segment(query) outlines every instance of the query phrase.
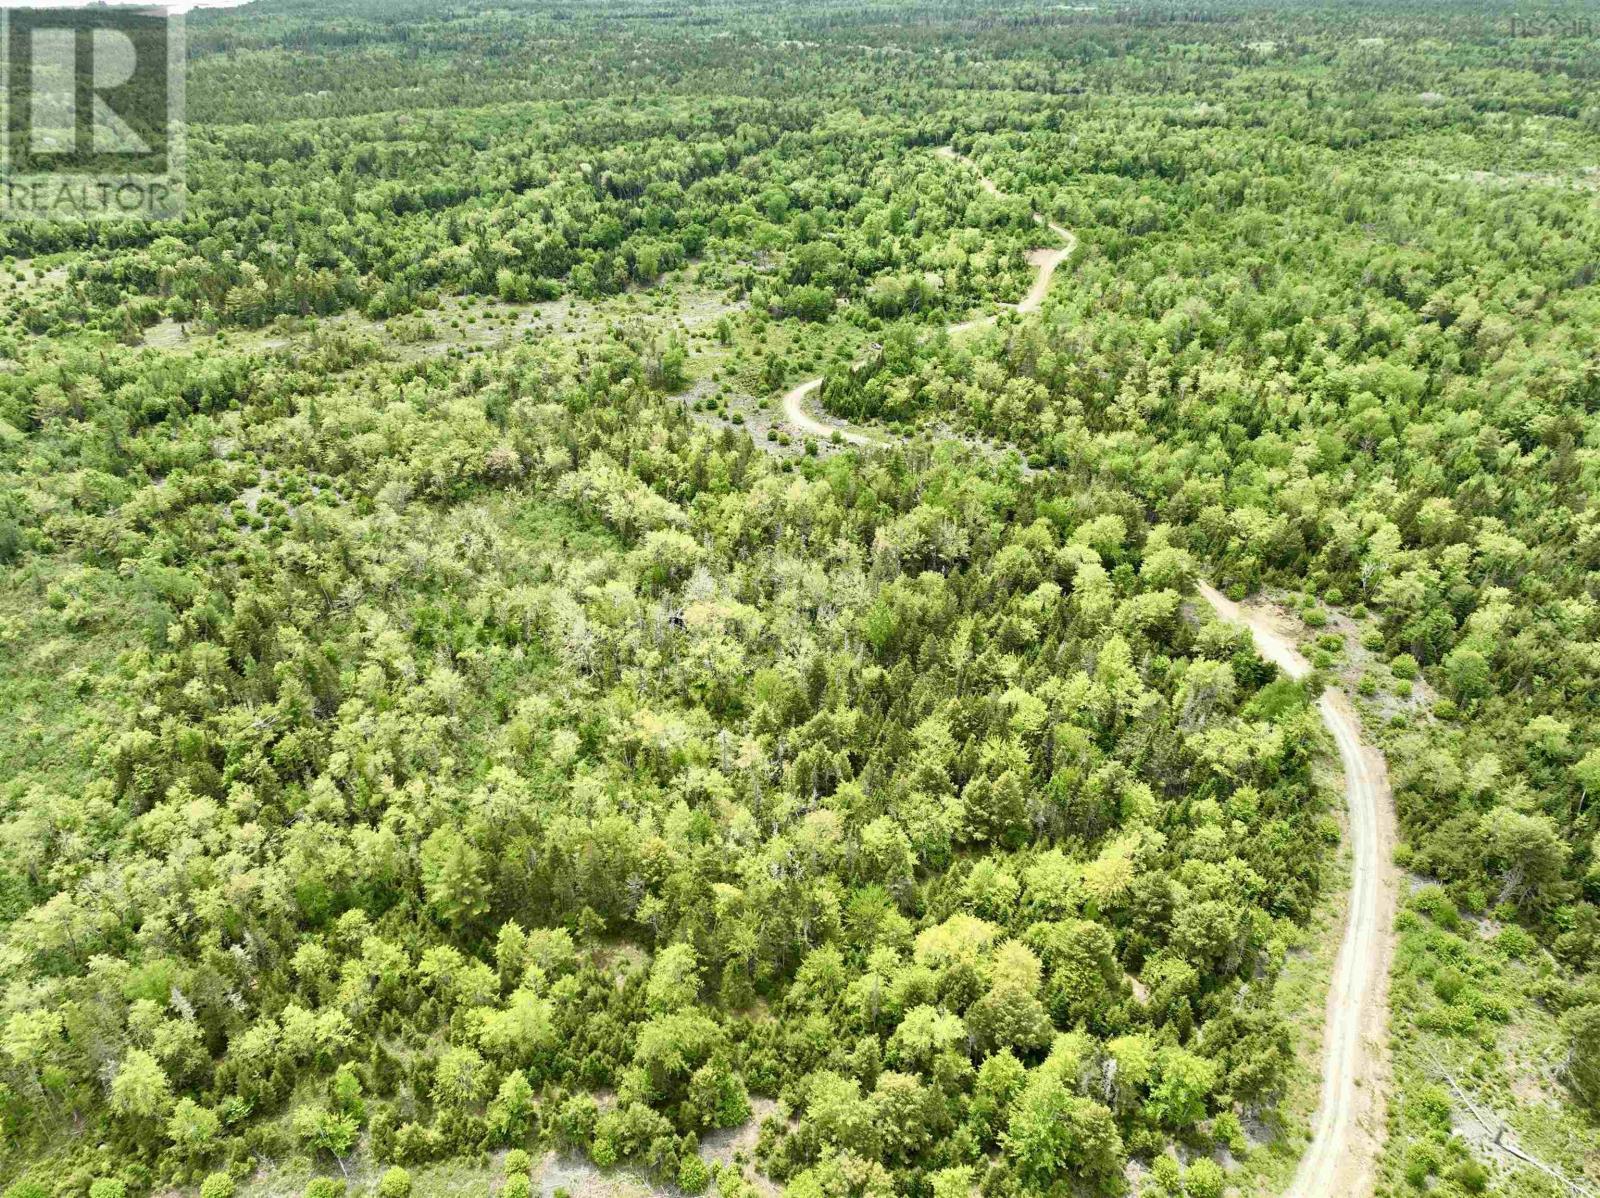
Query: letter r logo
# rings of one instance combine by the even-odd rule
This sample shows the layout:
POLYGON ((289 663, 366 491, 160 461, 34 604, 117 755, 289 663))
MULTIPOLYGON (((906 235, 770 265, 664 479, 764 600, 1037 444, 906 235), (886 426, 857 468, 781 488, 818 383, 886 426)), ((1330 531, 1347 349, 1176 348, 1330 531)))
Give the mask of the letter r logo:
POLYGON ((184 205, 183 170, 185 139, 183 116, 185 52, 183 16, 159 6, 94 2, 81 7, 25 7, 29 0, 0 0, 0 221, 12 214, 27 219, 166 219, 180 214, 184 205))
POLYGON ((90 147, 95 154, 137 154, 150 152, 150 145, 117 114, 105 95, 132 82, 138 68, 138 52, 130 35, 119 29, 36 28, 31 31, 31 66, 32 90, 30 147, 35 155, 64 154, 90 147), (90 55, 86 89, 79 68, 79 43, 87 41, 90 55), (80 104, 79 90, 87 91, 87 111, 80 104))

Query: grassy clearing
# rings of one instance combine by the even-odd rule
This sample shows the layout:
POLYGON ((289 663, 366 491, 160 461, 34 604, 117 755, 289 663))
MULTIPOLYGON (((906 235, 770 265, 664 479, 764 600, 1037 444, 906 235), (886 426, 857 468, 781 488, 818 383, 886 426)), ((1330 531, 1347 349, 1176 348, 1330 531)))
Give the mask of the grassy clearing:
POLYGON ((1417 885, 1396 922, 1399 935, 1392 987, 1396 1017, 1394 1047, 1397 1102, 1392 1105, 1380 1195, 1490 1193, 1511 1198, 1539 1198, 1575 1192, 1541 1170, 1517 1158, 1514 1148, 1545 1163, 1574 1183, 1600 1189, 1600 1125, 1567 1101, 1557 1074, 1567 1045, 1546 1002, 1560 972, 1554 960, 1519 927, 1464 917, 1438 886, 1417 885))

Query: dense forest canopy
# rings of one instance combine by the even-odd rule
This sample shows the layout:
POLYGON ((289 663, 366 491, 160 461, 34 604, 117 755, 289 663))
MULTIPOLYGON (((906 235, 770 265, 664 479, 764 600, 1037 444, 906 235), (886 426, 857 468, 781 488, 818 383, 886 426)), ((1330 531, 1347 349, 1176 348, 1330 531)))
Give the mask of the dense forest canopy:
POLYGON ((690 1193, 895 1196, 1268 1193, 1302 1146, 1321 999, 1299 993, 1340 904, 1339 815, 1313 699, 1360 652, 1367 730, 1389 752, 1409 886, 1393 990, 1395 1069, 1382 1193, 1566 1193, 1461 1130, 1467 1095, 1500 1104, 1532 1150, 1594 1183, 1600 1086, 1600 520, 1597 19, 1587 8, 1527 17, 1497 5, 1215 3, 1102 8, 1007 0, 575 3, 265 0, 188 17, 189 211, 162 224, 0 222, 0 1182, 9 1198, 529 1192, 543 1152, 690 1193), (1242 594, 1269 587, 1317 628, 1312 679, 1287 679, 1192 596, 1197 577, 1242 594), (859 451, 796 436, 774 416, 779 391, 815 375, 828 413, 874 429, 884 448, 859 451), (1040 310, 952 336, 946 326, 1021 298, 1049 233, 1036 212, 1078 238, 1040 310))

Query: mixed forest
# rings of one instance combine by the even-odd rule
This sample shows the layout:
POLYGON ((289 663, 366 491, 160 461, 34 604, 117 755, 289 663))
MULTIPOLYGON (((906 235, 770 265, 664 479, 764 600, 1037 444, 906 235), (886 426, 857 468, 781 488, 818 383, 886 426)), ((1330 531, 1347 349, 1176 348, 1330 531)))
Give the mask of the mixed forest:
POLYGON ((639 1192, 806 1198, 1216 1197, 1281 1193, 1306 1142, 1327 968, 1346 883, 1338 778, 1314 701, 1325 685, 1347 688, 1393 776, 1403 887, 1390 992, 1390 1082, 1379 1194, 1552 1196, 1600 1189, 1600 109, 1600 12, 1562 9, 1530 22, 1479 4, 1060 6, 1021 0, 260 1, 188 16, 188 210, 170 223, 0 224, 0 1175, 5 1198, 383 1198, 639 1192), (1313 675, 1292 680, 1195 596, 1196 581, 1271 598, 1302 628, 1313 675), (791 427, 779 396, 813 376, 819 415, 871 434, 865 447, 791 427), (1077 238, 1038 312, 1019 312, 1050 222, 1077 238))

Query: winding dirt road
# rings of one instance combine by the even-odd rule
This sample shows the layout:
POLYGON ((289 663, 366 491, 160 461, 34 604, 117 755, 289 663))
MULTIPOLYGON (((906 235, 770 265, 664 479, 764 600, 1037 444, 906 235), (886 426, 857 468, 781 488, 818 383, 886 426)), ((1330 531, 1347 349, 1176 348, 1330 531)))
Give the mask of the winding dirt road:
MULTIPOLYGON (((1345 927, 1331 977, 1323 1034, 1323 1077, 1312 1140, 1299 1166, 1287 1198, 1354 1198, 1374 1192, 1376 1158, 1382 1144, 1387 1063, 1387 994, 1398 880, 1393 861, 1395 826, 1393 800, 1383 756, 1362 742, 1359 720, 1342 693, 1329 687, 1319 698, 1318 709, 1337 746, 1345 780, 1352 868, 1345 927)), ((1221 619, 1246 626, 1260 654, 1294 679, 1310 674, 1310 664, 1264 611, 1239 606, 1202 581, 1196 589, 1221 619)))
MULTIPOLYGON (((812 414, 808 407, 809 398, 821 387, 823 379, 817 378, 802 382, 782 397, 784 419, 806 435, 829 439, 836 431, 846 443, 868 447, 884 445, 885 441, 839 423, 833 423, 812 414)), ((1016 305, 1002 304, 1001 309, 1026 314, 1040 309, 1057 267, 1074 252, 1078 244, 1076 236, 1069 230, 1046 219, 1042 214, 1033 213, 1033 221, 1048 229, 1065 244, 1058 247, 1037 249, 1030 252, 1027 259, 1036 271, 1035 279, 1025 296, 1016 305)), ((998 313, 949 325, 946 332, 954 335, 994 325, 998 319, 998 313)), ((942 157, 964 163, 977 171, 977 165, 948 145, 936 151, 942 157)), ((990 195, 1003 195, 992 180, 978 171, 981 187, 990 195)))
POLYGON ((882 446, 885 442, 841 424, 830 423, 811 415, 806 406, 808 398, 822 386, 823 378, 814 378, 803 383, 786 393, 782 399, 784 419, 804 434, 827 439, 838 433, 842 440, 848 443, 868 447, 882 446))
MULTIPOLYGON (((1322 1049, 1322 1087, 1309 1144, 1285 1198, 1364 1198, 1374 1191, 1376 1163, 1382 1145, 1387 1073, 1388 983, 1398 885, 1393 859, 1395 824, 1393 800, 1383 756, 1362 742, 1359 720, 1344 695, 1330 688, 1319 697, 1318 709, 1337 746, 1345 780, 1352 872, 1344 931, 1335 962, 1327 1000, 1322 1049)), ((1293 678, 1305 678, 1311 669, 1288 635, 1262 610, 1240 607, 1202 581, 1196 589, 1220 618, 1246 626, 1262 656, 1293 678)), ((807 399, 823 384, 820 378, 801 383, 782 398, 785 420, 806 434, 828 438, 837 432, 845 442, 862 446, 882 446, 886 441, 859 430, 817 419, 806 408, 807 399)), ((1061 248, 1035 251, 1029 258, 1039 270, 1033 286, 1014 310, 1025 313, 1039 309, 1058 265, 1077 248, 1076 236, 1037 213, 1033 217, 1067 243, 1061 248)), ((997 315, 950 325, 955 334, 995 323, 997 315)), ((973 165, 947 146, 940 154, 973 165)), ((1000 195, 993 182, 979 174, 986 191, 1000 195)))
MULTIPOLYGON (((1078 242, 1076 235, 1062 226, 1049 222, 1042 214, 1035 212, 1032 217, 1035 223, 1047 228, 1065 244, 1060 247, 1036 249, 1028 254, 1028 261, 1036 270, 1035 280, 1022 300, 1015 305, 1001 304, 1000 308, 1026 314, 1040 308, 1058 266, 1076 250, 1078 242)), ((951 146, 938 149, 939 156, 964 163, 978 172, 979 181, 984 191, 998 197, 1002 195, 995 183, 980 171, 972 160, 961 155, 951 146)), ((947 331, 952 335, 996 324, 998 313, 950 325, 947 331)))

